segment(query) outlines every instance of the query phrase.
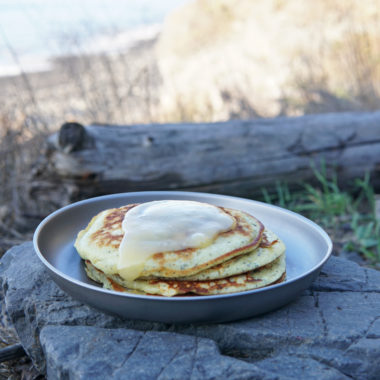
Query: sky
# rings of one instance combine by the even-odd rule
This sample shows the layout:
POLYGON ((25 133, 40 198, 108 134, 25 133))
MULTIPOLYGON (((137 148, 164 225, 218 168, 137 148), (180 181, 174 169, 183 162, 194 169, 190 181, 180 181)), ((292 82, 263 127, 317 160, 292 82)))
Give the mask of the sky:
POLYGON ((25 71, 32 71, 46 68, 48 57, 70 53, 74 40, 81 44, 86 44, 90 47, 96 45, 100 49, 104 46, 111 49, 110 41, 118 34, 137 29, 141 31, 145 29, 146 33, 153 33, 164 20, 168 13, 185 2, 185 0, 63 0, 0 0, 0 75, 6 75, 18 69, 17 66, 22 65, 25 71), (104 42, 105 37, 112 38, 104 42))

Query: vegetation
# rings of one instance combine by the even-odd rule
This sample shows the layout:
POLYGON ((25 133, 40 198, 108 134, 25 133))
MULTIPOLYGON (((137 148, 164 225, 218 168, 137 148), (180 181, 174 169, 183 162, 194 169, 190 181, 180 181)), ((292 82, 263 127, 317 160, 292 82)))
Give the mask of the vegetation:
POLYGON ((223 0, 211 1, 193 0, 170 15, 166 21, 158 42, 157 57, 158 65, 163 78, 160 100, 160 116, 166 120, 212 121, 236 118, 264 117, 355 110, 374 110, 380 107, 380 43, 380 0, 345 1, 337 0, 302 1, 296 0, 223 0))
POLYGON ((369 265, 380 268, 380 220, 376 217, 375 197, 373 189, 370 184, 370 178, 367 173, 363 179, 357 179, 350 190, 343 190, 339 187, 337 174, 327 175, 326 168, 323 164, 319 170, 314 165, 313 169, 317 183, 316 187, 306 183, 302 185, 301 190, 291 191, 286 183, 277 183, 275 193, 269 193, 267 189, 263 189, 262 194, 265 202, 289 209, 305 216, 322 226, 330 235, 334 243, 335 251, 350 252, 355 252, 361 255, 369 265))

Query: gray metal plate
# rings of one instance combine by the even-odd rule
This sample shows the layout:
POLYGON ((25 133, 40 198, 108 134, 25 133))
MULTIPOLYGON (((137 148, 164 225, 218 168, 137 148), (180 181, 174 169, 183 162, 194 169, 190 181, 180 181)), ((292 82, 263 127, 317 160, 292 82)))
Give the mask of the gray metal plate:
POLYGON ((323 229, 313 222, 295 213, 278 207, 247 199, 213 194, 188 192, 153 191, 109 195, 90 199, 72 204, 54 212, 42 221, 35 232, 33 242, 37 254, 50 273, 54 281, 64 290, 72 296, 103 311, 130 319, 137 319, 170 323, 221 322, 247 318, 279 308, 292 300, 311 284, 332 252, 332 242, 323 229), (287 248, 286 252, 287 278, 285 282, 261 289, 225 295, 180 297, 169 298, 157 296, 139 295, 114 292, 102 288, 86 276, 82 262, 73 245, 78 232, 86 227, 92 217, 104 209, 130 204, 162 199, 181 199, 194 200, 242 210, 252 214, 260 220, 283 240, 287 248))

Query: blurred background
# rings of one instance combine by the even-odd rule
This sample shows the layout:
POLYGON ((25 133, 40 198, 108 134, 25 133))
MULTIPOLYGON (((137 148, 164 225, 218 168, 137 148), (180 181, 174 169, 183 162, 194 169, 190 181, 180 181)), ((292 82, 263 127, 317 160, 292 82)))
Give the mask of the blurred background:
POLYGON ((380 1, 322 0, 317 1, 281 0, 97 0, 67 1, 27 0, 0 0, 0 67, 1 131, 5 128, 7 119, 14 126, 24 124, 31 128, 56 128, 65 120, 72 119, 85 124, 93 122, 128 124, 154 122, 209 121, 340 111, 355 110, 371 110, 379 108, 380 44, 380 1))
MULTIPOLYGON (((380 0, 325 0, 311 1, 289 0, 0 0, 0 184, 0 232, 9 237, 4 248, 24 238, 25 222, 16 219, 28 210, 22 195, 29 180, 28 174, 41 153, 47 135, 57 130, 64 122, 75 121, 84 124, 130 124, 221 121, 332 112, 376 110, 380 108, 380 0)), ((362 187, 370 194, 368 177, 362 187)), ((333 194, 330 204, 335 204, 340 194, 333 194)), ((352 203, 349 197, 343 196, 344 205, 352 203)), ((380 229, 379 222, 367 232, 372 235, 374 227, 380 229)), ((332 207, 326 206, 321 212, 325 213, 332 207)))

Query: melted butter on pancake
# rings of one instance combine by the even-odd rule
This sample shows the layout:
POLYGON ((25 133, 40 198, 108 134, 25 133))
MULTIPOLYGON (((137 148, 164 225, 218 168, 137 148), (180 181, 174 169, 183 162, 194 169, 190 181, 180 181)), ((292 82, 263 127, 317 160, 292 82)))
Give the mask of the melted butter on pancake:
POLYGON ((145 263, 152 255, 163 252, 183 250, 189 248, 203 248, 211 245, 219 234, 234 229, 236 225, 235 219, 220 208, 212 205, 193 201, 168 200, 143 203, 133 208, 126 213, 122 224, 124 235, 119 248, 119 258, 117 266, 120 276, 127 280, 134 280, 141 274, 145 263))

